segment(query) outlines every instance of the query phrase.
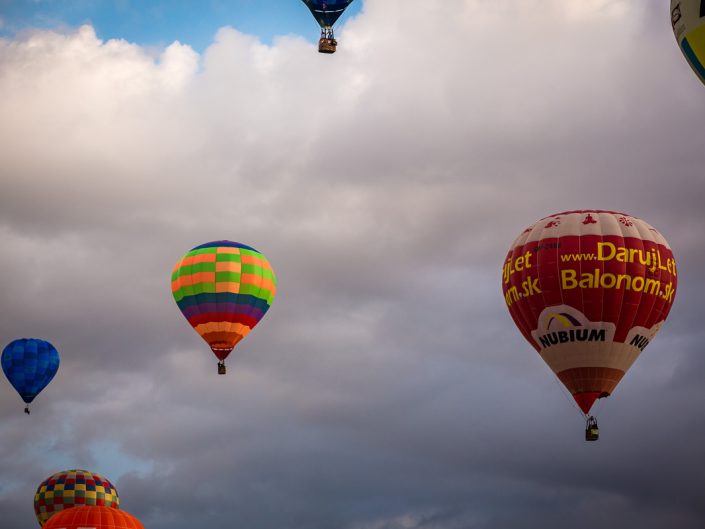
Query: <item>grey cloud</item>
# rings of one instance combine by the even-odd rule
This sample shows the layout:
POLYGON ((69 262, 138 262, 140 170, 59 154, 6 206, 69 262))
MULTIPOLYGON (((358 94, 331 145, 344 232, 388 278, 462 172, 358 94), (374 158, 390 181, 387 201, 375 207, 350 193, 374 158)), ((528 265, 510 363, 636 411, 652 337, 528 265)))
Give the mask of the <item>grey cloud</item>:
POLYGON ((125 508, 152 529, 193 527, 389 529, 476 529, 510 527, 701 527, 703 454, 700 309, 703 291, 702 134, 702 88, 679 54, 665 10, 636 1, 508 2, 457 1, 448 3, 367 0, 362 13, 337 32, 341 45, 334 57, 322 57, 300 37, 281 37, 271 47, 227 27, 201 56, 176 43, 159 56, 124 41, 100 42, 88 27, 60 33, 39 32, 0 41, 1 185, 0 333, 6 340, 36 334, 55 342, 63 357, 60 372, 26 418, 10 385, 0 383, 0 527, 33 528, 31 497, 41 479, 67 466, 109 469, 128 459, 117 483, 125 508), (612 396, 598 407, 603 439, 592 446, 581 441, 582 419, 542 361, 516 330, 500 296, 500 266, 510 244, 526 225, 550 213, 584 207, 622 210, 644 218, 668 237, 679 263, 679 292, 668 322, 612 396), (269 314, 228 359, 229 375, 217 378, 214 358, 180 315, 170 296, 169 274, 178 257, 199 243, 225 237, 253 245, 268 256, 279 278, 279 293, 269 314))

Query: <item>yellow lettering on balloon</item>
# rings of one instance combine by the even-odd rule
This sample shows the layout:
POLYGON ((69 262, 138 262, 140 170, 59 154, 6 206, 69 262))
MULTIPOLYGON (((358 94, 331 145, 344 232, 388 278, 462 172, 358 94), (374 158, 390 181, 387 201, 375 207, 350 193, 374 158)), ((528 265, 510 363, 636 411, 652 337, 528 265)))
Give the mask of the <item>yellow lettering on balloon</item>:
POLYGON ((561 271, 561 284, 562 288, 567 290, 575 288, 578 286, 578 282, 576 278, 577 274, 576 270, 566 269, 561 271))
POLYGON ((615 245, 609 242, 598 242, 597 245, 598 260, 603 261, 613 259, 616 253, 616 249, 615 245), (605 255, 603 250, 607 248, 610 254, 605 255))

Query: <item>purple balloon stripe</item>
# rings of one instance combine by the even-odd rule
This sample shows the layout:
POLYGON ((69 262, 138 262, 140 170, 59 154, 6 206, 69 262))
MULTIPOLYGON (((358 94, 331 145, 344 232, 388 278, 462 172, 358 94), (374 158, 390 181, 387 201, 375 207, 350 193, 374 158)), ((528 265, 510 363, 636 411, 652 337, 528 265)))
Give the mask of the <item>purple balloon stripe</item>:
POLYGON ((209 313, 231 313, 248 315, 258 320, 262 318, 264 314, 262 310, 246 304, 224 303, 205 303, 197 305, 184 308, 183 311, 184 316, 188 319, 192 317, 209 313))

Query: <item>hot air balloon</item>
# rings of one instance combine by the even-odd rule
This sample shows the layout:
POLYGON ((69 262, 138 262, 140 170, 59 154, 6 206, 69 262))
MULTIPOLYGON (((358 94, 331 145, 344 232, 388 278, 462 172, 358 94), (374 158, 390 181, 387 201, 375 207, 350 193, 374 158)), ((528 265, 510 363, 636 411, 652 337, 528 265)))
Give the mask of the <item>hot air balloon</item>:
POLYGON ((29 404, 53 379, 59 367, 59 354, 52 344, 40 339, 17 339, 8 344, 3 351, 1 358, 2 369, 9 381, 27 405, 24 412, 29 414, 29 404))
POLYGON ((705 0, 671 0, 671 20, 674 34, 682 52, 693 70, 703 83, 705 83, 705 0))
POLYGON ((662 326, 674 302, 677 282, 676 263, 669 245, 661 234, 644 221, 623 213, 595 210, 562 212, 540 220, 523 231, 510 248, 502 269, 502 291, 511 316, 521 332, 570 392, 587 419, 586 440, 596 440, 599 434, 595 418, 587 416, 596 399, 609 396, 632 364, 662 326))
POLYGON ((44 525, 44 529, 144 529, 143 525, 137 518, 123 510, 118 510, 105 507, 95 506, 85 506, 60 512, 54 516, 44 525))
POLYGON ((321 36, 319 40, 319 53, 333 54, 336 50, 337 42, 334 37, 333 26, 338 19, 353 0, 329 0, 325 1, 311 0, 302 0, 307 6, 321 27, 321 36))
POLYGON ((218 374, 226 374, 224 361, 238 342, 248 334, 268 311, 276 292, 276 279, 271 266, 265 256, 253 248, 240 243, 223 240, 207 243, 196 247, 184 255, 175 266, 172 275, 172 293, 179 308, 188 321, 211 348, 218 360, 218 374))
POLYGON ((56 473, 44 480, 38 487, 34 497, 34 508, 37 519, 41 527, 57 513, 80 506, 95 506, 118 509, 120 501, 116 489, 109 480, 99 475, 85 470, 73 469, 56 473))

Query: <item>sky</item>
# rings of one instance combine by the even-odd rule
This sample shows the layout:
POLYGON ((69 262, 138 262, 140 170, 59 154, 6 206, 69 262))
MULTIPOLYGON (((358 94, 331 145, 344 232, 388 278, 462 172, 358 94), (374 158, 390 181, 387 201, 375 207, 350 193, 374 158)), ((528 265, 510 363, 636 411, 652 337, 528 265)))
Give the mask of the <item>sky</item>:
MULTIPOLYGON (((302 2, 281 0, 266 2, 259 0, 204 0, 199 2, 188 0, 0 0, 0 35, 11 37, 28 30, 40 28, 65 30, 85 24, 92 25, 101 39, 121 39, 144 47, 157 49, 165 47, 175 41, 186 43, 193 49, 201 53, 210 45, 217 30, 224 26, 231 26, 242 32, 254 35, 267 44, 271 44, 274 37, 293 34, 305 36, 309 40, 318 39, 318 25, 302 2)), ((340 19, 340 23, 359 13, 363 4, 358 0, 347 9, 340 19)))
POLYGON ((317 27, 303 5, 291 1, 285 16, 256 2, 0 1, 0 279, 0 343, 27 336, 48 339, 58 348, 62 363, 54 381, 34 400, 30 417, 9 383, 0 379, 0 529, 36 528, 32 497, 41 480, 62 469, 85 468, 109 478, 118 488, 122 507, 149 528, 346 529, 701 528, 705 522, 705 413, 703 303, 705 292, 703 137, 705 89, 684 61, 671 31, 668 2, 653 0, 364 0, 336 27, 337 54, 316 53, 317 27), (549 369, 516 329, 501 293, 501 270, 508 248, 525 227, 554 212, 585 208, 622 211, 644 219, 667 237, 678 263, 679 286, 669 319, 611 396, 593 409, 600 422, 600 442, 584 442, 584 420, 549 369), (222 239, 240 241, 266 254, 278 277, 278 293, 268 314, 228 358, 228 375, 216 375, 216 359, 180 314, 170 294, 170 270, 185 252, 202 243, 222 239))

